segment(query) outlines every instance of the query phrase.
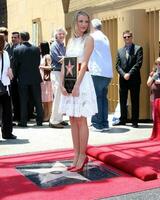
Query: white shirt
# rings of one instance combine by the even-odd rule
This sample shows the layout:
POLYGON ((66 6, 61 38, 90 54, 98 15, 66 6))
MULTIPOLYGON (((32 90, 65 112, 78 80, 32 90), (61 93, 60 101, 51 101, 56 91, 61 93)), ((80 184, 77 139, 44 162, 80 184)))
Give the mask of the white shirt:
POLYGON ((8 69, 10 66, 10 61, 9 57, 8 52, 4 50, 3 53, 3 68, 2 79, 1 78, 2 61, 2 58, 0 54, 0 80, 2 80, 2 83, 6 86, 10 85, 10 80, 7 74, 8 70, 8 69))
POLYGON ((96 32, 91 33, 92 38, 93 36, 94 42, 94 49, 91 55, 88 65, 89 70, 92 75, 100 76, 104 77, 111 78, 113 77, 112 64, 112 60, 110 48, 110 44, 108 38, 99 30, 94 31, 96 32))

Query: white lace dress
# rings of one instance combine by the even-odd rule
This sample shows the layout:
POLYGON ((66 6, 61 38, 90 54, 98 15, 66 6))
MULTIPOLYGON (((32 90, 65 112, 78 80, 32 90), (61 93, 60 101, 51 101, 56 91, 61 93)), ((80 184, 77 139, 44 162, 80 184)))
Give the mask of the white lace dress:
MULTIPOLYGON (((90 117, 98 112, 97 105, 97 103, 95 91, 92 79, 90 72, 86 71, 84 76, 81 82, 80 87, 79 95, 78 97, 74 97, 71 95, 67 96, 61 95, 61 98, 59 108, 59 112, 68 116, 81 117, 81 116, 86 117, 90 117)), ((66 56, 71 56, 76 57, 78 58, 78 62, 81 63, 82 62, 84 50, 85 38, 79 37, 80 38, 75 38, 70 40, 67 46, 66 52, 66 56)))

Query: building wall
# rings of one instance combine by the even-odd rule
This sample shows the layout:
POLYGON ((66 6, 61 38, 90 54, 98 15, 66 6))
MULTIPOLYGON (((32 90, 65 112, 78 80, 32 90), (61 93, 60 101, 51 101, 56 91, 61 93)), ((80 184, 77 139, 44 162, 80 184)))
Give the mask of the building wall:
POLYGON ((7 25, 7 4, 6 0, 0 0, 0 26, 6 27, 7 25))
POLYGON ((39 27, 39 34, 38 32, 39 42, 41 41, 39 40, 50 40, 53 32, 54 32, 56 28, 60 27, 64 27, 64 14, 63 10, 62 1, 60 0, 30 0, 7 0, 8 16, 8 28, 10 33, 13 31, 26 31, 30 32, 31 36, 32 39, 33 35, 33 23, 38 23, 39 27))
POLYGON ((142 9, 151 9, 160 8, 160 1, 158 0, 97 0, 80 0, 82 1, 76 0, 70 0, 69 11, 70 12, 77 10, 84 9, 90 9, 94 12, 92 13, 102 14, 104 13, 106 17, 106 11, 107 13, 107 14, 112 13, 115 15, 120 10, 137 9, 141 8, 142 9))

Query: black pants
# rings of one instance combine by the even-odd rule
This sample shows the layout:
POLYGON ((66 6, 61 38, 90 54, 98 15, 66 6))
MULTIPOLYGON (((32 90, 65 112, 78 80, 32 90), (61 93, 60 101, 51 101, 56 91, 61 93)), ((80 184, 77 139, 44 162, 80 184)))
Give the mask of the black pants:
POLYGON ((36 118, 37 124, 38 124, 42 123, 43 119, 43 111, 41 97, 41 89, 40 84, 35 84, 37 85, 19 85, 20 104, 20 120, 21 124, 25 125, 27 124, 28 116, 28 111, 29 113, 28 106, 28 101, 32 101, 36 109, 36 114, 37 114, 36 118), (30 95, 31 93, 31 97, 30 95))
POLYGON ((13 128, 12 125, 12 114, 11 99, 9 95, 8 94, 4 94, 6 95, 0 96, 0 101, 2 112, 2 118, 1 127, 2 137, 7 137, 11 135, 12 133, 13 128))
POLYGON ((121 114, 120 121, 125 122, 127 121, 127 105, 128 91, 130 91, 131 103, 131 115, 132 113, 131 119, 133 124, 134 124, 138 123, 139 117, 139 100, 140 88, 140 84, 130 85, 132 84, 127 84, 125 85, 120 85, 120 104, 121 114))
POLYGON ((14 118, 12 119, 19 121, 20 119, 20 103, 19 96, 18 85, 17 80, 15 77, 13 80, 12 78, 11 85, 11 97, 13 110, 14 118))

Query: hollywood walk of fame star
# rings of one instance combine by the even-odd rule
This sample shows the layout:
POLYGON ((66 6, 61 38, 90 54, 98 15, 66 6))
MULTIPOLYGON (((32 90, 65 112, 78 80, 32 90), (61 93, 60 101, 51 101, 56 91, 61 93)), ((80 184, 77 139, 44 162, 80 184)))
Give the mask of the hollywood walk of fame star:
POLYGON ((67 170, 66 166, 62 163, 58 161, 54 163, 53 163, 52 167, 45 168, 29 169, 24 169, 29 172, 38 174, 38 178, 40 182, 40 184, 46 185, 52 182, 53 185, 59 182, 63 182, 67 180, 71 179, 72 182, 74 178, 77 182, 78 180, 83 182, 90 181, 87 178, 80 174, 75 172, 71 172, 67 170))
POLYGON ((69 59, 68 65, 65 66, 67 70, 66 74, 68 77, 69 73, 72 77, 73 75, 73 71, 72 70, 74 66, 75 65, 71 65, 71 63, 69 59))
POLYGON ((79 183, 83 183, 95 181, 113 177, 118 176, 119 176, 116 172, 112 171, 99 163, 100 162, 89 162, 82 172, 71 172, 67 170, 67 166, 71 166, 72 160, 58 160, 60 161, 49 162, 39 163, 35 163, 27 165, 17 167, 18 171, 38 186, 42 188, 48 188, 53 187, 62 186, 79 183))

